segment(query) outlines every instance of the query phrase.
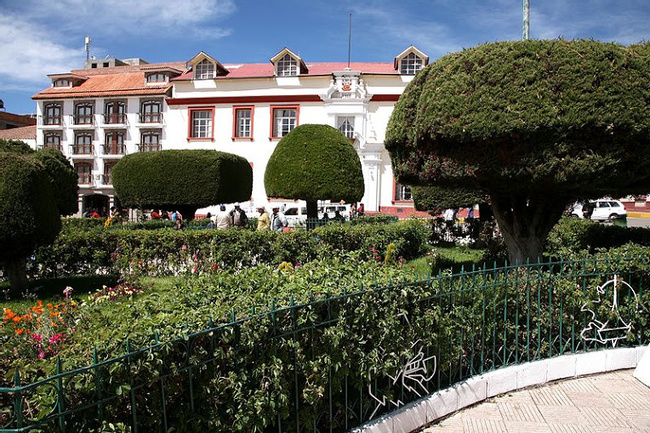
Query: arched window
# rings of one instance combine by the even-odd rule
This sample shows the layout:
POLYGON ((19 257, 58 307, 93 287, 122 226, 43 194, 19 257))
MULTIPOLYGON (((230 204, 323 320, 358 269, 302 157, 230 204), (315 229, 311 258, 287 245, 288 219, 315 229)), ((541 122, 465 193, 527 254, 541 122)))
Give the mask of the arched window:
POLYGON ((142 141, 141 139, 140 152, 150 152, 157 151, 161 150, 160 143, 160 131, 144 131, 141 136, 142 141))
POLYGON ((47 148, 52 148, 56 149, 60 151, 61 149, 61 133, 57 132, 49 132, 44 134, 44 147, 47 148))
POLYGON ((79 125, 86 124, 93 124, 93 107, 92 103, 85 103, 80 103, 75 106, 75 112, 74 116, 75 124, 79 125))
POLYGON ((126 106, 125 102, 121 101, 107 101, 105 107, 105 124, 124 124, 126 119, 126 106))
POLYGON ((161 101, 155 100, 150 100, 148 101, 143 101, 141 107, 140 119, 141 123, 162 123, 161 101))
POLYGON ((78 184, 90 184, 92 180, 92 164, 85 162, 80 162, 75 164, 75 169, 77 173, 78 179, 78 184))
POLYGON ((105 144, 104 153, 108 155, 120 155, 125 154, 125 131, 112 131, 106 133, 105 138, 105 144))
POLYGON ((43 123, 45 125, 62 125, 61 118, 62 112, 62 108, 60 103, 49 103, 44 106, 43 123))
POLYGON ((92 133, 78 133, 75 135, 74 154, 89 155, 93 153, 92 138, 92 133))

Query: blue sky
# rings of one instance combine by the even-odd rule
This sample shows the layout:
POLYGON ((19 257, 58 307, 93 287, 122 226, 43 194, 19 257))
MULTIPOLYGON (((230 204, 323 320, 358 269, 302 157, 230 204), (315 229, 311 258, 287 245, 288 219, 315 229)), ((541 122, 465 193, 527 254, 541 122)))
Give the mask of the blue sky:
MULTIPOLYGON (((123 58, 140 57, 150 62, 186 61, 200 51, 205 51, 223 63, 250 62, 266 62, 285 46, 298 54, 306 61, 347 61, 348 14, 352 12, 352 41, 351 56, 353 61, 390 61, 411 44, 428 54, 432 61, 447 53, 493 41, 522 39, 522 0, 195 0, 0 0, 0 96, 9 112, 21 114, 35 112, 35 104, 30 97, 50 84, 47 74, 65 72, 82 67, 85 59, 84 36, 91 35, 91 54, 97 58, 112 57, 123 58)), ((650 0, 531 0, 530 38, 543 39, 562 37, 566 39, 585 38, 629 44, 650 39, 650 0)))

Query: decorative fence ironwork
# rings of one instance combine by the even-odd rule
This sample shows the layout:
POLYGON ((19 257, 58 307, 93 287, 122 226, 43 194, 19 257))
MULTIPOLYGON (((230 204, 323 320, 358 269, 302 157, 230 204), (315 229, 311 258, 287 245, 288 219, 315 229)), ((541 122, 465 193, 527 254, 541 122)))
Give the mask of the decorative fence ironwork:
POLYGON ((95 349, 93 365, 66 371, 64 361, 57 360, 57 375, 24 385, 18 372, 14 376, 15 387, 0 388, 0 432, 23 432, 38 428, 48 431, 84 431, 101 426, 101 421, 126 423, 134 431, 204 431, 209 424, 213 431, 234 429, 234 425, 279 432, 343 432, 410 402, 485 371, 565 354, 617 346, 648 344, 650 332, 646 290, 647 270, 639 268, 627 259, 607 260, 586 260, 476 269, 453 275, 441 274, 413 283, 395 283, 317 299, 307 304, 251 311, 250 317, 238 321, 234 312, 225 322, 175 341, 161 342, 155 336, 150 346, 134 350, 127 341, 124 355, 103 360, 95 349))

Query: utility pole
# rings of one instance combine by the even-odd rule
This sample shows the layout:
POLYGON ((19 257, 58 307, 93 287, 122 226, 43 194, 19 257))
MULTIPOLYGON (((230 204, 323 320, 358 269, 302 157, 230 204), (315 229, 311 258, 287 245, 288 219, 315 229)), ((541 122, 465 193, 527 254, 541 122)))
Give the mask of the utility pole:
POLYGON ((528 40, 530 36, 529 20, 530 18, 530 9, 529 0, 523 0, 523 40, 528 40))

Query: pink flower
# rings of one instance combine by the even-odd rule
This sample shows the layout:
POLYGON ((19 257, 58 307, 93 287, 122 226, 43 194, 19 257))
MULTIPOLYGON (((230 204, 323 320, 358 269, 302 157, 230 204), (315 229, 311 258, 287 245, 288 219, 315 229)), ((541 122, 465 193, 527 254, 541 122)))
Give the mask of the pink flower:
POLYGON ((186 251, 187 249, 187 245, 182 245, 182 247, 181 247, 183 251, 186 251))
POLYGON ((74 290, 72 287, 68 286, 63 290, 63 293, 66 299, 68 299, 71 297, 74 290))
POLYGON ((38 334, 32 334, 31 336, 35 341, 40 342, 42 339, 42 335, 38 334))
POLYGON ((39 359, 44 359, 45 357, 46 356, 44 351, 39 351, 38 356, 39 359))
POLYGON ((49 340, 49 344, 54 344, 60 341, 62 337, 62 334, 58 333, 56 334, 54 334, 49 340))

